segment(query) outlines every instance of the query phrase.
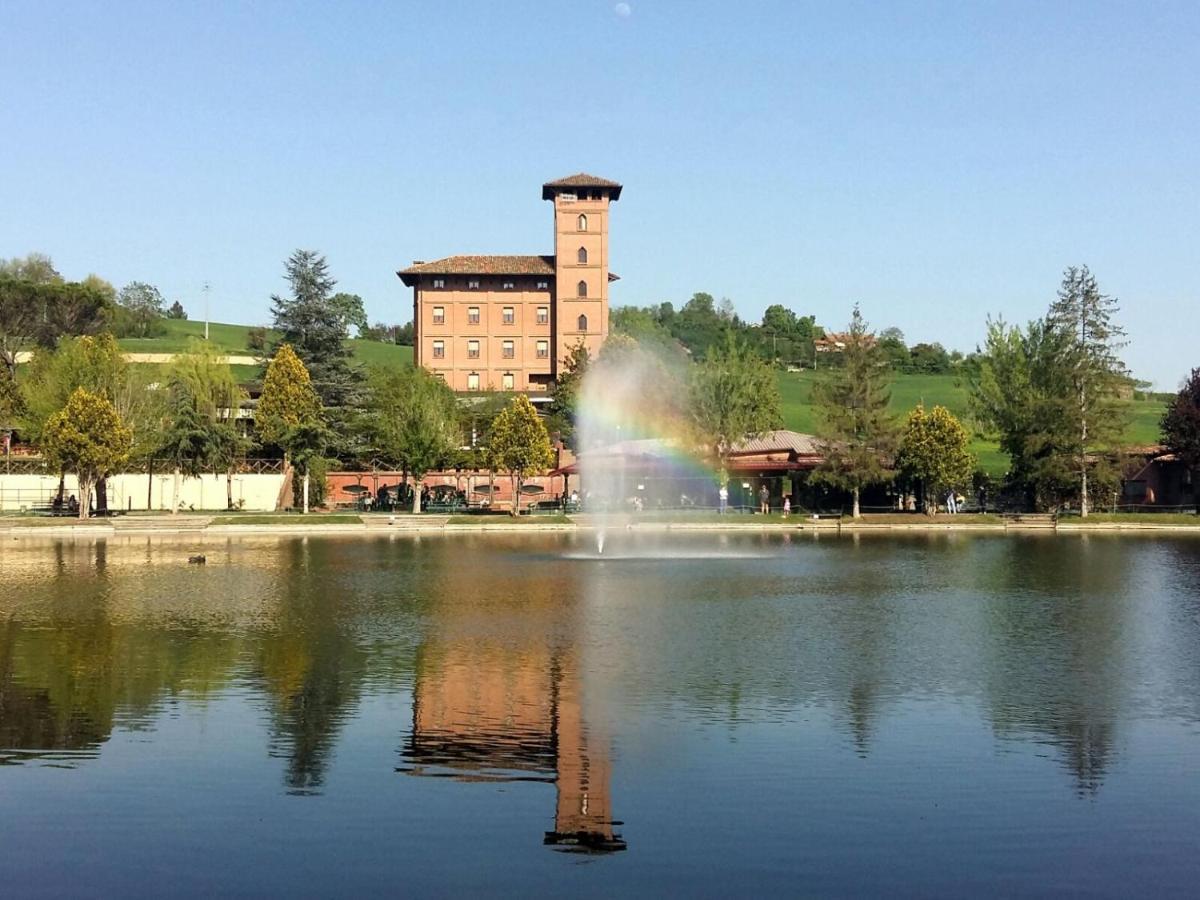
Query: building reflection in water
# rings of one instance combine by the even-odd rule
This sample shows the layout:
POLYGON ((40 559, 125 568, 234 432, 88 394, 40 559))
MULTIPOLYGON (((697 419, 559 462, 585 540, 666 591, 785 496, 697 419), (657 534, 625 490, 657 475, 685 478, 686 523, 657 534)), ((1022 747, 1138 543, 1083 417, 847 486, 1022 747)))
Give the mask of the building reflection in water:
POLYGON ((537 589, 511 604, 465 602, 449 577, 443 602, 434 601, 430 612, 436 626, 417 652, 411 731, 402 748, 403 772, 413 776, 450 777, 463 781, 542 781, 556 785, 555 827, 544 834, 544 843, 567 850, 606 852, 626 849, 612 814, 610 745, 607 737, 588 724, 579 647, 572 639, 574 604, 553 588, 537 589), (520 606, 511 619, 498 605, 520 606), (496 617, 512 626, 496 632, 496 617))

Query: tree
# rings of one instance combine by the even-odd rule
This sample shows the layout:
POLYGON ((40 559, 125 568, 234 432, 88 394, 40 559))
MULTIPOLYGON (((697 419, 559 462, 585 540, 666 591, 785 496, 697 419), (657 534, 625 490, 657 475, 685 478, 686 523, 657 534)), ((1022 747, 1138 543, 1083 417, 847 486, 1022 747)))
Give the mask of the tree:
POLYGON ((1117 300, 1101 293, 1096 280, 1087 267, 1071 267, 1065 270, 1058 294, 1047 315, 1047 326, 1062 338, 1060 363, 1068 373, 1076 403, 1071 419, 1076 434, 1075 449, 1079 482, 1079 500, 1081 517, 1087 517, 1090 503, 1088 481, 1096 448, 1112 449, 1124 431, 1125 417, 1114 403, 1119 385, 1127 380, 1127 369, 1116 353, 1124 345, 1120 339, 1125 332, 1111 320, 1120 307, 1117 300))
POLYGON ((24 412, 24 402, 17 384, 6 367, 0 367, 0 434, 7 436, 11 431, 15 430, 24 412))
POLYGON ((110 304, 105 294, 94 285, 53 281, 42 282, 0 277, 0 359, 11 375, 16 376, 17 355, 36 346, 53 348, 63 335, 90 334, 103 330, 109 318, 110 304))
POLYGON ((65 407, 50 418, 46 425, 42 443, 42 450, 48 461, 62 471, 76 474, 79 485, 79 518, 86 519, 90 511, 91 493, 96 482, 116 470, 127 458, 132 441, 131 433, 121 420, 113 404, 101 395, 78 387, 71 395, 65 407))
POLYGON ((384 455, 398 462, 413 479, 413 513, 420 513, 420 484, 425 474, 450 459, 461 445, 457 403, 453 393, 445 383, 420 367, 408 367, 400 369, 377 369, 369 377, 371 404, 376 413, 373 420, 377 443, 384 455))
POLYGON ((691 430, 697 442, 718 465, 722 484, 727 482, 727 458, 736 443, 782 426, 781 402, 776 375, 765 362, 731 334, 727 334, 723 342, 711 348, 706 358, 691 371, 688 392, 688 408, 691 430))
POLYGON ((6 260, 0 260, 0 278, 31 282, 35 284, 61 284, 64 280, 55 267, 50 257, 42 253, 32 252, 21 258, 14 258, 6 260))
POLYGON ((581 396, 583 380, 592 362, 589 350, 581 339, 567 351, 567 355, 560 365, 558 375, 547 411, 551 427, 558 432, 564 442, 573 442, 577 423, 579 401, 581 396))
POLYGON ((903 430, 897 462, 899 470, 910 478, 920 480, 924 509, 931 514, 936 510, 936 498, 948 490, 965 488, 970 485, 976 460, 969 450, 969 436, 965 428, 945 407, 935 406, 927 413, 922 403, 911 412, 903 430))
MULTIPOLYGON (((129 455, 131 459, 149 462, 160 448, 165 416, 165 392, 154 389, 155 374, 149 367, 129 365, 111 333, 63 338, 53 352, 39 347, 21 384, 23 411, 18 421, 23 437, 35 445, 40 445, 46 424, 52 416, 65 406, 72 393, 80 387, 103 397, 112 403, 118 415, 131 431, 132 441, 129 455)), ((101 479, 96 488, 97 508, 107 508, 106 482, 101 479)))
POLYGON ((1010 486, 1024 495, 1026 505, 1038 508, 1056 508, 1075 496, 1078 489, 1075 414, 1078 408, 1070 371, 1064 364, 1067 338, 1044 320, 1032 321, 1023 329, 989 318, 985 343, 967 368, 972 414, 984 432, 998 441, 1001 450, 1009 457, 1011 465, 1007 480, 1010 486))
POLYGON ((888 461, 896 443, 896 426, 888 411, 889 397, 887 364, 877 343, 855 305, 843 355, 844 365, 828 373, 825 379, 814 384, 813 398, 820 424, 819 434, 825 460, 814 473, 815 480, 849 491, 852 496, 854 518, 860 518, 860 494, 864 487, 887 480, 891 477, 888 461))
POLYGON ((135 281, 124 286, 116 298, 123 315, 123 328, 124 336, 149 338, 162 330, 161 320, 164 315, 164 298, 155 286, 142 282, 135 281))
POLYGON ((268 364, 261 395, 256 410, 256 427, 262 443, 277 446, 284 452, 286 462, 299 468, 303 474, 302 507, 307 513, 309 494, 309 463, 324 445, 326 430, 320 401, 304 364, 289 344, 283 343, 268 364))
POLYGON ((188 316, 184 308, 180 302, 176 299, 167 310, 165 314, 166 318, 174 320, 187 320, 188 316))
POLYGON ((354 294, 339 292, 330 297, 329 304, 341 319, 344 327, 348 330, 351 326, 356 329, 360 338, 364 336, 369 327, 362 298, 354 294))
POLYGON ((238 385, 229 366, 211 345, 193 339, 186 353, 177 356, 172 366, 168 381, 170 417, 164 436, 163 447, 175 466, 176 477, 172 513, 179 508, 179 477, 199 477, 206 472, 224 471, 226 475, 227 508, 233 508, 232 479, 234 467, 250 446, 250 441, 238 431, 236 417, 245 394, 238 385))
POLYGON ((288 343, 303 363, 323 406, 327 408, 342 408, 356 398, 360 377, 358 371, 350 366, 350 350, 346 345, 347 325, 342 313, 331 304, 331 291, 336 282, 330 275, 325 258, 314 251, 296 250, 285 264, 285 276, 291 287, 291 298, 272 295, 274 328, 280 334, 274 350, 288 343))
POLYGON ((497 467, 508 471, 513 483, 513 515, 519 514, 520 494, 525 478, 531 475, 539 474, 553 466, 555 457, 546 428, 527 396, 522 394, 515 397, 493 422, 490 438, 490 452, 497 467))
POLYGON ((770 330, 780 335, 790 335, 798 329, 798 320, 794 311, 780 304, 773 304, 765 310, 762 319, 762 327, 770 330))
MULTIPOLYGON (((1168 406, 1161 422, 1161 436, 1163 444, 1183 462, 1193 473, 1200 469, 1200 367, 1191 371, 1189 378, 1168 406)), ((1198 509, 1200 509, 1200 497, 1198 497, 1198 509)))

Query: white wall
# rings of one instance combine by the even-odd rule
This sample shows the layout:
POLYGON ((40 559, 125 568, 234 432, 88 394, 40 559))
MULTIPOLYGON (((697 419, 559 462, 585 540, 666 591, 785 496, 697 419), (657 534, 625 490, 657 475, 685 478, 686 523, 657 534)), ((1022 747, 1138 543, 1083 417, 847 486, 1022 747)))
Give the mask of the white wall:
MULTIPOLYGON (((108 481, 108 503, 110 508, 124 510, 169 509, 173 494, 173 475, 156 473, 150 477, 145 474, 123 474, 110 477, 108 481)), ((13 510, 49 504, 57 491, 58 479, 53 476, 0 473, 0 510, 13 510)), ((244 510, 273 511, 284 482, 284 474, 242 474, 233 476, 233 499, 235 506, 242 500, 244 510)), ((206 475, 199 478, 182 478, 180 488, 181 510, 224 510, 226 506, 226 479, 224 475, 206 475)), ((66 478, 66 491, 78 497, 77 481, 72 475, 66 478)))

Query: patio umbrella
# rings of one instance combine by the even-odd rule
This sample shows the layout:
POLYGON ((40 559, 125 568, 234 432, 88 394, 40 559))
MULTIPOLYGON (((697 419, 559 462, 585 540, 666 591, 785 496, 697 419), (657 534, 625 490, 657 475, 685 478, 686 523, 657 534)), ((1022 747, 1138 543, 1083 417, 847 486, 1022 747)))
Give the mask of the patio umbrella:
POLYGON ((360 495, 370 493, 369 489, 363 486, 355 484, 356 485, 347 485, 342 488, 343 492, 353 495, 360 495))

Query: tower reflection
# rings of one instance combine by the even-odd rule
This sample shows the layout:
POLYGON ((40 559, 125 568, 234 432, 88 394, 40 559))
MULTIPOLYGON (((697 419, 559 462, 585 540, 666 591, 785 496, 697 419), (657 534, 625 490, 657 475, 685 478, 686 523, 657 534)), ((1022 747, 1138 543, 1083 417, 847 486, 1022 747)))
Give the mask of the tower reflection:
POLYGON ((589 723, 579 647, 574 640, 574 605, 559 591, 526 590, 523 599, 509 603, 473 603, 446 584, 446 602, 433 601, 430 613, 434 625, 417 651, 413 689, 412 728, 402 748, 403 771, 412 776, 449 777, 462 781, 539 781, 556 785, 554 827, 544 833, 544 843, 566 850, 601 852, 624 850, 627 844, 615 830, 612 814, 610 746, 607 737, 589 723))

